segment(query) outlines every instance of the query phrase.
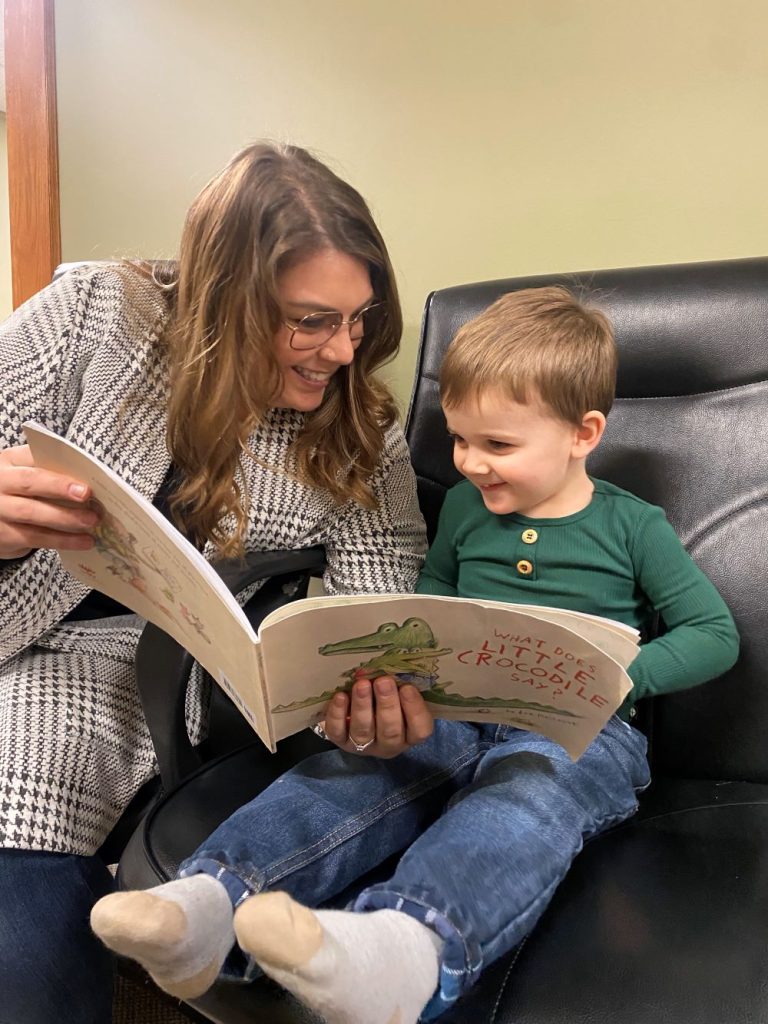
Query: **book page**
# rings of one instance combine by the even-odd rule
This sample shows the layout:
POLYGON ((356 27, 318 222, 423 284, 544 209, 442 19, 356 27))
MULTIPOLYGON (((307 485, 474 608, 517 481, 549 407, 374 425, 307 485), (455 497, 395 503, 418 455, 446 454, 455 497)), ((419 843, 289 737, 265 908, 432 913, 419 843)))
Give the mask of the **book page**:
MULTIPOLYGON (((508 606, 554 623, 560 624, 582 636, 594 644, 620 664, 626 670, 639 652, 639 632, 633 628, 611 620, 569 610, 538 606, 515 605, 508 606)), ((489 602, 486 606, 505 607, 501 602, 489 602)))
POLYGON ((321 596, 292 603, 276 610, 264 618, 262 628, 270 624, 317 608, 356 605, 362 603, 377 603, 399 599, 416 599, 428 603, 441 602, 464 603, 521 612, 562 625, 583 636, 610 656, 626 669, 638 654, 639 631, 625 624, 601 617, 565 609, 552 608, 547 606, 525 605, 478 599, 469 599, 438 595, 425 595, 403 594, 399 595, 359 595, 321 596))
POLYGON ((262 621, 262 626, 266 626, 298 614, 303 614, 310 610, 327 608, 332 606, 343 607, 365 603, 376 603, 384 601, 390 601, 396 598, 413 598, 414 594, 376 594, 374 595, 321 595, 305 598, 280 607, 269 613, 262 621))
POLYGON ((276 740, 323 719, 328 700, 339 689, 349 689, 355 679, 387 674, 417 686, 436 717, 510 724, 548 735, 577 758, 631 691, 631 683, 623 667, 593 643, 563 625, 537 616, 535 607, 521 611, 513 606, 412 595, 335 605, 328 602, 300 617, 295 614, 261 624, 261 639, 276 740))
POLYGON ((272 749, 273 744, 256 649, 256 637, 242 609, 210 564, 155 508, 109 468, 68 441, 35 423, 23 425, 37 466, 68 474, 88 484, 103 510, 102 520, 94 531, 95 547, 86 551, 59 551, 59 557, 66 570, 87 586, 103 592, 166 631, 184 647, 233 698, 262 740, 272 749))

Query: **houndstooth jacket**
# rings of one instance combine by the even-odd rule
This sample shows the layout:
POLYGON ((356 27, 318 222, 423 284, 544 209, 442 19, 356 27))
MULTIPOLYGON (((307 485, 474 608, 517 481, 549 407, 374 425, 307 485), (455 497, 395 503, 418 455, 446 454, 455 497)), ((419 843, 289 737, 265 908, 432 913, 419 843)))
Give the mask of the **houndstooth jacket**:
MULTIPOLYGON (((64 570, 55 551, 41 548, 22 560, 0 562, 0 846, 90 854, 97 849, 137 788, 155 772, 154 755, 136 692, 133 661, 143 622, 135 617, 64 623, 63 618, 89 591, 64 570)), ((150 281, 131 282, 109 265, 74 270, 23 305, 0 329, 0 448, 24 443, 22 423, 33 418, 97 456, 152 501, 171 463, 165 443, 167 378, 163 346, 157 343, 169 315, 162 294, 150 281)), ((383 456, 373 482, 380 508, 371 512, 351 502, 340 509, 326 494, 303 485, 279 469, 304 420, 303 413, 273 409, 249 440, 256 458, 242 468, 251 498, 250 521, 245 541, 247 550, 290 549, 323 543, 327 553, 326 588, 330 593, 412 591, 425 550, 423 523, 416 503, 414 478, 400 427, 388 430, 383 456)), ((191 699, 187 716, 193 738, 203 729, 201 708, 191 699)))

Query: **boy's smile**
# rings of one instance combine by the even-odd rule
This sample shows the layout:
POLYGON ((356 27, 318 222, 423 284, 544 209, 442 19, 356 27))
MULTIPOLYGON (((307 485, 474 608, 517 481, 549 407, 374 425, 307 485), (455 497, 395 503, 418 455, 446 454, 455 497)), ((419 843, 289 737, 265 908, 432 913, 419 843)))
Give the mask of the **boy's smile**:
POLYGON ((497 390, 491 390, 445 411, 448 428, 454 443, 454 462, 459 472, 478 488, 489 511, 500 515, 515 512, 532 517, 557 518, 576 513, 590 503, 593 486, 586 473, 585 458, 599 440, 605 420, 600 413, 588 413, 582 426, 560 420, 537 397, 527 404, 521 404, 497 390), (601 421, 595 439, 593 416, 601 421))

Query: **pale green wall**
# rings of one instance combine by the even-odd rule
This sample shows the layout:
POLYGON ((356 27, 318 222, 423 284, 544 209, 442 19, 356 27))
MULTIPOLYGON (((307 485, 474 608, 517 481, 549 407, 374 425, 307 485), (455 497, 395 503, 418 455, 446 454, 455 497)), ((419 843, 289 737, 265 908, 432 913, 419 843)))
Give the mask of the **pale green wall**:
POLYGON ((4 112, 0 111, 0 322, 12 312, 12 291, 10 255, 9 206, 8 191, 8 175, 6 133, 6 117, 4 112))
POLYGON ((768 222, 765 187, 768 164, 768 4, 757 0, 376 0, 56 0, 63 247, 65 260, 118 253, 173 254, 185 207, 209 175, 240 145, 263 134, 316 148, 369 199, 390 247, 401 285, 407 326, 404 350, 394 370, 399 394, 407 397, 423 300, 433 287, 517 274, 733 257, 765 253, 768 222))

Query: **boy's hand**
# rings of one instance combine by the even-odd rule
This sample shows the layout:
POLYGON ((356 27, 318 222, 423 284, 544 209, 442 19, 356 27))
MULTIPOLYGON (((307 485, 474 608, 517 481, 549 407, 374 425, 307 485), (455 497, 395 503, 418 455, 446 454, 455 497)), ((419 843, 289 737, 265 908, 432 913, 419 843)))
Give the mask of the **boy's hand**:
POLYGON ((364 753, 358 748, 365 746, 364 755, 390 759, 429 737, 433 729, 432 715, 416 687, 405 683, 399 690, 394 678, 382 677, 374 681, 360 680, 352 686, 351 698, 345 693, 337 693, 327 707, 324 729, 327 738, 341 748, 350 752, 364 753))

